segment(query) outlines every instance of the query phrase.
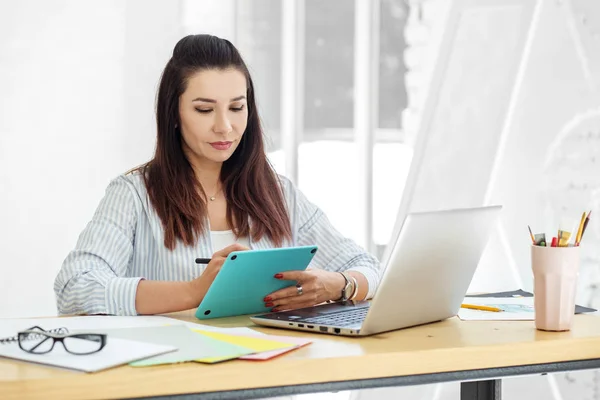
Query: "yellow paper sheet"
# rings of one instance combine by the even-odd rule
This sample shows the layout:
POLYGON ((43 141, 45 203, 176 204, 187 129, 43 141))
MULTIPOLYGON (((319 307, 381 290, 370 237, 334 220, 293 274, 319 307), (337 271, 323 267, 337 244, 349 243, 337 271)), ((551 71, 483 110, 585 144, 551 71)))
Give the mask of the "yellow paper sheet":
MULTIPOLYGON (((256 353, 297 347, 297 343, 284 342, 267 339, 237 335, 233 335, 220 332, 208 331, 196 329, 192 329, 193 331, 211 338, 223 341, 232 344, 250 349, 256 353)), ((198 362, 209 363, 214 363, 231 359, 231 357, 213 357, 209 358, 194 360, 198 362)))

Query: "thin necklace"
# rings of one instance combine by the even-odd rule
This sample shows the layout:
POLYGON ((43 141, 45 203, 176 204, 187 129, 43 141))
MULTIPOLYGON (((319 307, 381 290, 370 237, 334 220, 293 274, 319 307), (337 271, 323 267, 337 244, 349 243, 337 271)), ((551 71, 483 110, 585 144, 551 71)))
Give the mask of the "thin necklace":
MULTIPOLYGON (((215 201, 217 195, 221 190, 221 188, 220 188, 211 196, 209 196, 209 200, 211 201, 215 201)), ((217 184, 218 186, 218 183, 217 184)))

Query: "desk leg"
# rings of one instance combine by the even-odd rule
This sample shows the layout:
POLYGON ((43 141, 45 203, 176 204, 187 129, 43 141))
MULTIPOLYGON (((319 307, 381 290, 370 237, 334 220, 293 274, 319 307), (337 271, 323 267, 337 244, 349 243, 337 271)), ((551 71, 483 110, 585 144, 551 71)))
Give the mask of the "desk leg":
POLYGON ((472 381, 466 382, 461 382, 461 400, 501 400, 501 382, 500 378, 495 380, 472 381))

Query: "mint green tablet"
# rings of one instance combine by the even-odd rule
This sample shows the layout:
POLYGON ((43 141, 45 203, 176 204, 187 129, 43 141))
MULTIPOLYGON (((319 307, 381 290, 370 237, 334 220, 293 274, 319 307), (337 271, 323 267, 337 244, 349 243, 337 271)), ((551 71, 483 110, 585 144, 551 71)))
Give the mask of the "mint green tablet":
POLYGON ((317 245, 296 247, 239 251, 230 253, 210 287, 195 314, 198 319, 206 319, 240 315, 262 313, 270 311, 264 304, 263 298, 276 290, 295 285, 295 281, 279 280, 273 277, 277 273, 294 270, 299 271, 306 269, 317 251, 317 245))

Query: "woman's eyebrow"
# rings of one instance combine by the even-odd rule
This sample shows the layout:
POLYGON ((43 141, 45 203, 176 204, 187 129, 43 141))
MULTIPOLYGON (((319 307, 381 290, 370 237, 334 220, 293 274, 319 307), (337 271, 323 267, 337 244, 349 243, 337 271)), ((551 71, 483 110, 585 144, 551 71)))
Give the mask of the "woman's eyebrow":
MULTIPOLYGON (((199 97, 194 99, 193 98, 192 102, 199 101, 211 103, 216 103, 217 101, 213 99, 199 97)), ((243 95, 240 96, 236 97, 231 99, 230 102, 233 102, 245 99, 247 97, 243 95)))
POLYGON ((216 103, 216 100, 207 98, 198 97, 198 98, 193 99, 192 102, 199 101, 212 103, 216 103))

